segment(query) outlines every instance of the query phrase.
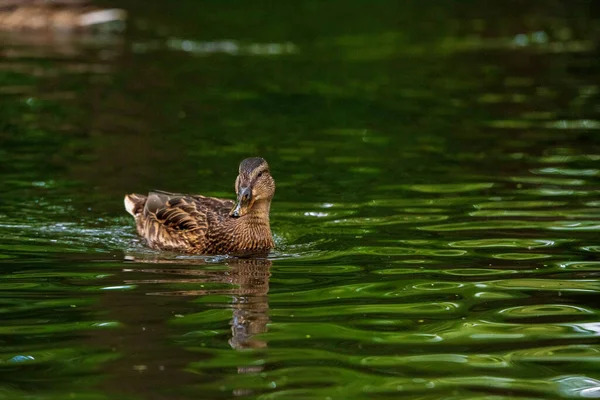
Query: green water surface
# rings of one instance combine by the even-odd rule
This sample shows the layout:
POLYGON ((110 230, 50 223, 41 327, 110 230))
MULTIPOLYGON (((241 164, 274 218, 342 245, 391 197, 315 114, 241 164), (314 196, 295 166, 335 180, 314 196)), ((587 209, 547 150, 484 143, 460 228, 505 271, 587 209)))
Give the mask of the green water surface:
POLYGON ((600 398, 600 13, 594 1, 348 1, 246 2, 130 0, 111 4, 129 9, 128 30, 114 34, 54 35, 26 33, 0 34, 0 399, 170 399, 561 399, 600 398), (136 236, 132 219, 123 211, 123 193, 159 189, 231 198, 239 160, 258 155, 268 160, 278 186, 270 217, 277 247, 267 259, 202 258, 148 250, 136 236))

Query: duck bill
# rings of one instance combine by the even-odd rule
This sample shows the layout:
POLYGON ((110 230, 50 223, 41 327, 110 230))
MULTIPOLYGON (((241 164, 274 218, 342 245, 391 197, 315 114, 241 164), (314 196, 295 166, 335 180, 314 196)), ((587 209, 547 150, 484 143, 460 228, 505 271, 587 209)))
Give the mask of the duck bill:
POLYGON ((230 216, 235 218, 243 216, 247 214, 251 206, 251 192, 249 189, 245 189, 239 192, 237 201, 230 213, 230 216))
POLYGON ((243 207, 241 203, 242 202, 237 201, 235 205, 231 212, 230 211, 230 216, 235 218, 240 217, 248 213, 247 207, 243 207))

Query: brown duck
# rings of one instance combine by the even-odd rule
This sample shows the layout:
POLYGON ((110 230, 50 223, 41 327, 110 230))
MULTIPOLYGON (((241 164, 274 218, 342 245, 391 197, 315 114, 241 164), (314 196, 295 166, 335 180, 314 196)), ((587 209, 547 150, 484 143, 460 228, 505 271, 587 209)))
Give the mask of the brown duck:
POLYGON ((181 251, 196 254, 226 254, 242 256, 266 254, 274 247, 269 220, 270 205, 275 191, 275 182, 270 174, 267 162, 261 158, 256 157, 243 160, 239 167, 239 174, 235 182, 237 201, 195 195, 177 194, 160 191, 152 191, 146 196, 138 194, 127 194, 124 201, 126 210, 135 218, 138 234, 143 237, 151 248, 157 249, 181 251))

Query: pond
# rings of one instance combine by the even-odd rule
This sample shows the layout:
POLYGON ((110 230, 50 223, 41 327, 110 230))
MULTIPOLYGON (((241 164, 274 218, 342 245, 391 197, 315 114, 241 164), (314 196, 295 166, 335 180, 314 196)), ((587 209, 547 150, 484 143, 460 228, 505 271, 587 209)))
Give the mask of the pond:
POLYGON ((171 2, 130 0, 117 3, 129 11, 125 32, 68 34, 4 33, 0 75, 0 398, 13 399, 441 399, 547 399, 600 397, 600 164, 600 13, 591 1, 470 2, 361 1, 249 2, 171 2), (233 198, 238 162, 253 155, 266 158, 278 186, 270 215, 277 249, 264 259, 188 256, 147 249, 136 234, 133 221, 123 208, 123 194, 158 189, 233 198))

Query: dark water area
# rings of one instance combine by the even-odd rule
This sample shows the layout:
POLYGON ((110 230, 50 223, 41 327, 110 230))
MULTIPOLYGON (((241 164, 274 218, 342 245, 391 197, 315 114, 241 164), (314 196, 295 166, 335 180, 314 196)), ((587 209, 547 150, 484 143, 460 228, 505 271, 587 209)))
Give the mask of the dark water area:
POLYGON ((600 9, 594 1, 282 2, 170 2, 130 0, 112 3, 130 12, 125 32, 80 34, 0 33, 0 399, 472 399, 561 399, 600 398, 600 9), (148 250, 136 236, 133 221, 123 208, 123 194, 158 189, 231 198, 239 160, 251 156, 265 157, 278 184, 270 218, 277 248, 265 259, 187 256, 148 250))

